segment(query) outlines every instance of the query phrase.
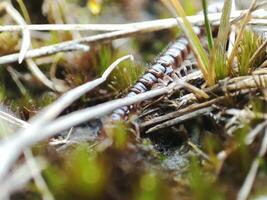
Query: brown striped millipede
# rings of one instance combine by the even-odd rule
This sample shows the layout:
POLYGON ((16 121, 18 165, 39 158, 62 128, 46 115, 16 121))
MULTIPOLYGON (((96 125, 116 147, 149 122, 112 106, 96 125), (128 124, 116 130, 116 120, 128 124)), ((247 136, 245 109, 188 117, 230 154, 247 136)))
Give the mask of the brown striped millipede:
MULTIPOLYGON (((175 71, 179 78, 185 76, 192 70, 192 65, 181 65, 192 52, 188 39, 185 37, 181 37, 171 44, 167 49, 145 73, 143 76, 138 79, 135 85, 131 88, 130 93, 128 93, 127 97, 131 97, 136 95, 147 91, 151 89, 153 85, 157 83, 161 79, 165 76, 169 76, 173 73, 174 69, 179 69, 175 71)), ((125 118, 129 113, 131 108, 126 106, 118 109, 113 112, 111 116, 111 120, 119 120, 125 118)), ((210 5, 208 9, 209 13, 221 11, 223 4, 219 3, 210 5)), ((203 28, 196 26, 195 25, 194 30, 196 35, 200 38, 204 36, 203 28)))
MULTIPOLYGON (((191 49, 188 41, 184 36, 175 41, 156 61, 146 72, 142 77, 138 79, 137 83, 132 87, 130 93, 126 96, 129 97, 134 96, 140 93, 148 91, 152 86, 165 76, 171 74, 175 68, 179 68, 187 57, 191 52, 191 49)), ((130 108, 126 106, 114 111, 111 116, 113 120, 118 120, 124 118, 129 112, 130 108)), ((195 27, 195 31, 198 36, 201 37, 203 33, 199 27, 195 27)), ((186 74, 187 69, 183 69, 180 74, 186 74)))

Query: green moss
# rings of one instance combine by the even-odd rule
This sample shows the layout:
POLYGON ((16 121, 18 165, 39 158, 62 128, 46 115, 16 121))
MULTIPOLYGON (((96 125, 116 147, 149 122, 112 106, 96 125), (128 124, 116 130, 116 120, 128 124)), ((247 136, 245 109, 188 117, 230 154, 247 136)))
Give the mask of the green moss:
POLYGON ((263 43, 263 39, 255 33, 248 29, 244 32, 244 33, 243 37, 239 45, 239 48, 237 53, 238 63, 238 72, 240 76, 248 75, 251 71, 259 66, 264 60, 264 58, 265 52, 260 53, 257 57, 253 62, 250 62, 250 61, 252 57, 261 45, 263 43))
POLYGON ((190 184, 191 191, 192 193, 193 199, 204 200, 219 200, 226 199, 221 191, 216 187, 216 183, 214 182, 213 177, 214 175, 203 171, 203 169, 200 165, 199 163, 200 162, 195 159, 194 158, 190 164, 190 165, 188 173, 190 184))

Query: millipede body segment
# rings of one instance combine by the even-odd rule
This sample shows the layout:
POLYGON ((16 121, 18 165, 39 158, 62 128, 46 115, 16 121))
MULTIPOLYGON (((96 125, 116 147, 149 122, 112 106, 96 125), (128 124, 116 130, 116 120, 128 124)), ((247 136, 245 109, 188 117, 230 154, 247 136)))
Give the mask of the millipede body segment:
MULTIPOLYGON (((171 44, 163 54, 158 58, 154 64, 152 64, 142 77, 139 78, 135 85, 131 89, 129 94, 125 97, 132 97, 140 93, 146 92, 152 88, 152 86, 165 76, 169 76, 173 73, 174 69, 179 69, 183 63, 186 59, 192 52, 188 39, 185 37, 181 37, 171 44)), ((114 111, 111 116, 111 120, 119 120, 125 118, 129 114, 131 107, 125 106, 114 111)), ((223 3, 213 3, 208 8, 208 12, 213 13, 220 12, 223 7, 223 3)), ((200 38, 204 36, 204 31, 201 27, 195 26, 194 30, 197 36, 200 38)), ((186 68, 186 65, 184 70, 182 67, 179 73, 178 72, 178 77, 186 76, 188 70, 191 70, 186 68)), ((214 30, 216 30, 216 26, 214 30)))
MULTIPOLYGON (((140 93, 146 92, 151 89, 151 87, 155 84, 166 75, 171 75, 175 69, 180 67, 184 61, 192 51, 189 42, 185 37, 181 37, 171 44, 167 49, 145 73, 142 77, 139 78, 135 85, 131 88, 130 93, 128 93, 127 97, 132 97, 140 93)), ((125 106, 114 111, 111 116, 112 120, 116 120, 123 119, 129 112, 131 108, 127 106, 125 106)), ((204 32, 198 27, 193 27, 196 33, 201 38, 204 32)))

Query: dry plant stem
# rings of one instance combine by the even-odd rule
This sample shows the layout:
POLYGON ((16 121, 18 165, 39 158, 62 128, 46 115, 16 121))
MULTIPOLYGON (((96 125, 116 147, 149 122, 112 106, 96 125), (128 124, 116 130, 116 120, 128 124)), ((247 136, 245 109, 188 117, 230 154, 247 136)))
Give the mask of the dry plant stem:
POLYGON ((26 161, 27 164, 30 170, 29 170, 37 187, 42 195, 43 199, 44 200, 54 200, 54 198, 47 185, 41 174, 42 169, 41 171, 39 164, 38 165, 33 155, 31 150, 30 149, 26 149, 25 151, 24 149, 24 154, 26 161))
MULTIPOLYGON (((26 64, 27 62, 28 67, 34 76, 46 86, 52 90, 59 92, 65 92, 66 90, 66 88, 64 87, 60 87, 60 85, 56 84, 55 84, 46 77, 43 73, 38 67, 32 59, 26 59, 26 64)), ((27 25, 21 15, 20 17, 22 22, 23 20, 24 22, 25 23, 21 25, 27 25)), ((28 18, 28 22, 30 22, 29 16, 28 18)), ((23 1, 21 5, 24 6, 23 1)), ((26 55, 26 53, 28 49, 26 49, 25 53, 26 55)), ((26 28, 25 30, 29 31, 28 32, 30 31, 26 28)), ((28 46, 31 47, 31 46, 32 45, 28 46)))
POLYGON ((171 119, 179 117, 200 109, 211 106, 212 105, 220 102, 224 100, 225 100, 226 97, 219 97, 215 99, 213 99, 211 100, 206 102, 197 104, 193 104, 187 107, 171 113, 161 116, 154 118, 151 120, 143 123, 139 126, 142 128, 150 126, 161 123, 165 121, 171 120, 171 119))
MULTIPOLYGON (((132 29, 141 29, 160 30, 172 28, 177 26, 177 20, 173 18, 166 19, 155 20, 140 22, 124 24, 40 24, 42 25, 37 24, 25 25, 0 25, 0 32, 9 31, 20 31, 26 28, 31 31, 69 31, 73 30, 82 31, 114 31, 132 29)), ((193 16, 187 16, 188 20, 194 25, 204 25, 204 17, 200 15, 195 15, 193 16)), ((218 24, 221 17, 221 13, 212 13, 207 15, 211 23, 218 24)), ((265 18, 267 13, 262 11, 261 15, 255 11, 252 17, 254 18, 265 18)), ((245 10, 240 11, 232 12, 231 19, 235 19, 241 15, 245 10)), ((178 18, 180 21, 182 19, 178 18)))
POLYGON ((1 111, 0 112, 0 118, 4 119, 5 120, 9 123, 17 126, 25 128, 29 126, 30 125, 26 122, 11 115, 5 112, 1 111))
POLYGON ((192 93, 193 93, 200 98, 208 99, 210 98, 208 94, 203 90, 200 89, 189 83, 185 82, 181 83, 183 84, 184 88, 191 92, 192 93))
POLYGON ((26 53, 30 47, 31 43, 31 39, 30 32, 27 28, 27 24, 23 18, 20 14, 13 6, 6 2, 2 2, 0 5, 0 10, 3 9, 5 9, 7 12, 19 25, 24 26, 24 27, 25 28, 21 29, 22 33, 22 42, 19 55, 18 58, 18 62, 21 63, 22 63, 23 60, 26 54, 26 53))
MULTIPOLYGON (((261 53, 265 51, 267 44, 267 40, 265 40, 257 50, 254 54, 249 61, 249 65, 250 67, 253 63, 258 57, 261 53)), ((250 69, 250 74, 253 70, 254 69, 250 69)))
POLYGON ((267 124, 267 120, 265 120, 265 121, 259 124, 246 136, 246 140, 245 141, 247 145, 248 145, 252 144, 259 133, 265 128, 266 128, 267 124))
MULTIPOLYGON (((90 82, 84 84, 67 92, 52 104, 45 108, 41 111, 34 117, 30 121, 31 126, 23 130, 18 131, 18 133, 14 135, 12 139, 6 143, 3 141, 0 145, 0 160, 2 160, 3 165, 0 166, 0 179, 3 177, 9 168, 11 163, 15 160, 22 150, 22 149, 26 149, 27 146, 21 147, 18 151, 14 151, 11 149, 17 149, 12 145, 16 145, 16 140, 20 144, 19 139, 15 139, 23 135, 26 136, 30 133, 33 133, 32 137, 39 135, 40 137, 40 132, 46 124, 55 118, 66 108, 72 103, 83 95, 90 91, 104 82, 119 63, 127 59, 133 59, 132 55, 127 55, 115 61, 104 73, 102 77, 90 82), (4 149, 9 149, 10 153, 16 155, 7 156, 6 158, 3 154, 4 149)), ((94 114, 99 111, 95 110, 94 114)), ((79 116, 82 117, 84 116, 79 116)), ((30 139, 31 140, 34 138, 30 139)))
MULTIPOLYGON (((0 194, 0 199, 9 199, 9 195, 16 191, 20 190, 21 188, 33 178, 31 173, 30 172, 29 167, 27 163, 25 163, 23 164, 17 168, 11 173, 9 175, 7 178, 0 182, 1 193, 0 194)), ((44 160, 39 158, 35 158, 40 167, 38 173, 39 173, 44 169, 46 168, 47 164, 44 160)), ((34 176, 36 175, 35 173, 34 176)))
POLYGON ((10 74, 10 75, 15 83, 19 89, 22 95, 25 96, 27 95, 27 91, 26 89, 20 80, 20 78, 17 71, 11 67, 9 66, 8 65, 7 70, 10 74))
MULTIPOLYGON (((142 128, 145 127, 160 123, 166 121, 168 122, 166 122, 153 128, 148 130, 147 133, 157 130, 170 126, 173 123, 180 123, 181 118, 183 121, 184 117, 183 116, 192 111, 198 110, 211 105, 218 102, 223 101, 226 97, 222 96, 207 102, 205 102, 201 104, 194 104, 188 107, 172 113, 162 116, 153 119, 147 122, 142 123, 141 126, 142 128), (172 121, 173 118, 177 118, 177 120, 173 122, 172 121)), ((208 88, 205 90, 210 90, 210 92, 214 92, 216 91, 221 92, 225 91, 232 92, 251 89, 258 88, 259 84, 266 88, 265 82, 267 81, 267 75, 265 74, 263 75, 246 76, 242 77, 234 78, 228 81, 220 86, 219 85, 214 87, 208 88), (226 83, 228 82, 229 84, 226 83)), ((194 95, 193 94, 189 94, 180 99, 182 101, 191 99, 196 100, 194 95)), ((264 116, 259 113, 250 117, 255 117, 265 119, 265 114, 264 116)), ((226 81, 221 81, 224 82, 226 81)))
POLYGON ((267 75, 265 74, 263 75, 256 75, 244 77, 244 79, 242 80, 240 80, 237 78, 236 82, 234 77, 234 79, 232 79, 233 83, 228 84, 224 90, 227 91, 235 91, 244 89, 248 89, 257 88, 259 85, 265 88, 266 86, 267 75))
POLYGON ((27 62, 28 67, 32 74, 42 82, 45 86, 54 91, 59 92, 61 93, 66 91, 65 88, 66 87, 60 87, 60 85, 55 85, 52 81, 48 79, 38 67, 35 62, 31 59, 26 59, 26 64, 27 62))
MULTIPOLYGON (((235 26, 232 26, 231 31, 229 38, 229 43, 227 53, 227 57, 229 57, 231 53, 235 42, 236 36, 236 30, 235 26)), ((231 12, 232 13, 236 11, 236 2, 234 1, 232 1, 232 5, 231 12)))
MULTIPOLYGON (((116 27, 114 32, 100 34, 79 39, 60 43, 27 51, 25 57, 30 58, 39 57, 49 55, 59 52, 63 51, 82 50, 87 51, 83 48, 79 48, 82 46, 75 46, 78 44, 83 43, 92 44, 109 40, 112 40, 125 37, 128 37, 134 34, 157 31, 164 29, 171 28, 177 26, 177 19, 164 19, 166 20, 157 20, 150 22, 141 22, 136 24, 130 25, 115 25, 113 26, 125 26, 124 29, 119 29, 116 27), (160 25, 157 23, 160 21, 160 25), (141 24, 139 28, 138 24, 141 24), (141 23, 146 23, 145 25, 141 23)), ((15 62, 19 58, 19 54, 15 53, 16 54, 11 54, 6 56, 0 57, 0 64, 5 64, 15 62)), ((203 16, 193 16, 191 21, 194 25, 204 21, 203 16)), ((263 11, 259 12, 259 15, 256 11, 254 16, 261 17, 267 17, 267 12, 263 11)), ((210 14, 216 22, 220 19, 221 14, 210 14)), ((241 11, 235 13, 232 17, 235 18, 241 14, 241 11)), ((96 26, 104 27, 107 25, 91 25, 96 26)), ((187 18, 190 20, 190 17, 187 18)))
MULTIPOLYGON (((232 49, 232 51, 230 55, 228 61, 229 59, 228 63, 229 61, 229 66, 231 66, 233 62, 236 52, 237 49, 240 41, 242 39, 245 28, 248 22, 252 12, 253 12, 256 7, 257 0, 253 0, 253 2, 252 2, 250 7, 246 13, 244 17, 243 22, 241 26, 240 30, 237 36, 236 41, 232 49)), ((231 67, 230 68, 231 70, 231 67)))
POLYGON ((267 150, 267 129, 265 129, 265 132, 264 137, 262 141, 261 147, 257 158, 255 158, 253 162, 249 172, 238 194, 237 199, 238 200, 245 200, 247 199, 249 195, 256 177, 258 170, 258 169, 260 165, 260 158, 261 158, 266 154, 267 150))
POLYGON ((29 127, 23 130, 21 130, 13 136, 7 141, 3 141, 0 145, 0 179, 3 179, 7 172, 18 157, 21 154, 22 150, 26 148, 58 133, 72 127, 90 120, 98 118, 111 113, 114 110, 123 106, 127 106, 168 93, 175 89, 181 89, 181 87, 177 86, 175 82, 168 86, 137 95, 133 97, 129 97, 115 100, 82 110, 74 112, 70 114, 61 117, 54 121, 55 122, 48 123, 51 118, 55 117, 58 112, 58 108, 53 106, 59 103, 58 102, 54 103, 54 104, 38 114, 34 119, 29 127))
MULTIPOLYGON (((60 52, 73 51, 83 51, 85 52, 89 50, 89 47, 85 45, 79 44, 74 44, 70 43, 72 44, 53 45, 48 46, 39 48, 37 49, 28 50, 25 56, 25 58, 32 58, 50 55, 53 54, 60 52)), ((13 53, 15 54, 12 54, 0 57, 0 64, 5 64, 12 63, 17 61, 19 57, 19 54, 17 53, 13 53)))
POLYGON ((181 123, 187 120, 192 119, 199 116, 204 115, 208 113, 213 111, 214 109, 215 108, 211 107, 212 106, 208 107, 202 108, 187 114, 181 116, 170 120, 161 124, 155 126, 151 128, 147 131, 145 132, 148 134, 162 129, 176 125, 181 123))
MULTIPOLYGON (((40 168, 39 170, 39 165, 37 164, 35 159, 30 149, 27 149, 23 151, 25 157, 26 163, 27 164, 29 168, 35 183, 37 187, 40 191, 42 195, 44 200, 52 200, 54 199, 45 182, 43 178, 39 172, 41 172, 40 168)), ((4 119, 7 122, 11 124, 15 125, 19 127, 27 128, 29 125, 30 124, 20 119, 13 116, 8 113, 1 111, 0 112, 0 118, 4 119)), ((25 184, 27 183, 26 181, 25 184)))
POLYGON ((209 156, 204 152, 196 145, 190 141, 188 141, 187 144, 195 151, 201 156, 205 159, 209 161, 211 160, 209 156))

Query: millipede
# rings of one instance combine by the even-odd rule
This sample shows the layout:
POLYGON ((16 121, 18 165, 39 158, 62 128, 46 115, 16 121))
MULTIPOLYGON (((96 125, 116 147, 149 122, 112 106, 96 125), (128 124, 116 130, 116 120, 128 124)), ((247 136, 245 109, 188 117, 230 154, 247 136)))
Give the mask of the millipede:
MULTIPOLYGON (((167 48, 149 68, 137 81, 134 86, 130 90, 126 97, 132 97, 136 95, 147 91, 151 89, 153 85, 159 82, 159 80, 162 80, 164 76, 170 76, 175 70, 175 74, 180 78, 185 76, 193 70, 192 65, 183 65, 183 63, 192 52, 190 44, 186 37, 182 36, 175 41, 170 44, 167 48)), ((119 120, 125 118, 129 113, 132 107, 124 106, 114 111, 111 116, 111 120, 119 120)), ((216 3, 209 6, 208 10, 210 13, 219 12, 222 8, 223 3, 216 3)), ((200 38, 204 37, 204 29, 199 26, 194 26, 194 30, 197 36, 200 38)))

